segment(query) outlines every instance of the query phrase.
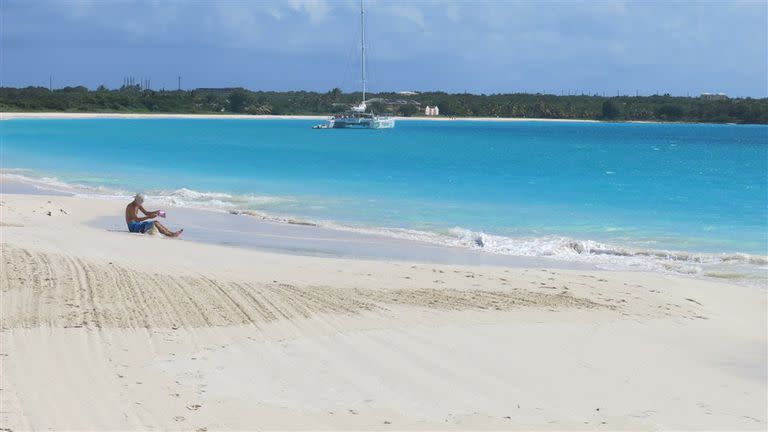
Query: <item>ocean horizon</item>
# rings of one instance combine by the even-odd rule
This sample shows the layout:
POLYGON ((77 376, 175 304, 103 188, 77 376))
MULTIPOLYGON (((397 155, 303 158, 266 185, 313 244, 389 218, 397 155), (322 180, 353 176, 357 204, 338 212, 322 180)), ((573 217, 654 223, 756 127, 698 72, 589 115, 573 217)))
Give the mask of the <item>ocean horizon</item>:
POLYGON ((745 125, 543 122, 408 121, 391 130, 311 130, 314 120, 161 119, 16 119, 1 122, 3 176, 81 195, 123 198, 142 191, 160 205, 190 207, 245 214, 276 221, 290 221, 479 250, 490 253, 589 262, 603 267, 650 270, 764 282, 768 263, 768 191, 765 180, 768 169, 768 127, 745 125))

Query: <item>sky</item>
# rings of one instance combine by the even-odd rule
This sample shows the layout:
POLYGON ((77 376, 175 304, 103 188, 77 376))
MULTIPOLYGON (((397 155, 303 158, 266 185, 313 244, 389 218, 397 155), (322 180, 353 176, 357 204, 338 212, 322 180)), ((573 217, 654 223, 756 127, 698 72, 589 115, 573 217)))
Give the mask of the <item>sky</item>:
MULTIPOLYGON (((733 96, 768 97, 768 1, 644 1, 366 0, 366 41, 369 90, 377 91, 434 90, 481 93, 544 92, 548 93, 651 94, 697 95, 702 92, 723 92, 733 96)), ((50 76, 54 86, 120 87, 125 76, 151 80, 152 88, 176 89, 178 76, 182 76, 182 87, 243 87, 254 90, 302 90, 327 91, 337 86, 348 92, 359 89, 360 3, 354 0, 68 0, 1 0, 0 76, 1 86, 48 86, 50 76)))

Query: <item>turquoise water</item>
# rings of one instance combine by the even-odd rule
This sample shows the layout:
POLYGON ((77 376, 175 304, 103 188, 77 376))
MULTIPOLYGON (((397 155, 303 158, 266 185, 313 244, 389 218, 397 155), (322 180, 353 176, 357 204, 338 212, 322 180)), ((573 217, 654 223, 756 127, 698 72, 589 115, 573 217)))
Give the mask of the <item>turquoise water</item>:
MULTIPOLYGON (((2 166, 5 172, 79 187, 81 192, 122 195, 144 191, 171 204, 245 211, 267 217, 292 218, 438 241, 500 253, 547 256, 594 255, 661 257, 671 251, 696 253, 768 255, 768 126, 540 122, 400 121, 393 130, 312 130, 317 121, 292 120, 160 119, 89 119, 85 120, 13 120, 1 122, 2 166)), ((674 260, 689 260, 690 255, 674 255, 674 260)))

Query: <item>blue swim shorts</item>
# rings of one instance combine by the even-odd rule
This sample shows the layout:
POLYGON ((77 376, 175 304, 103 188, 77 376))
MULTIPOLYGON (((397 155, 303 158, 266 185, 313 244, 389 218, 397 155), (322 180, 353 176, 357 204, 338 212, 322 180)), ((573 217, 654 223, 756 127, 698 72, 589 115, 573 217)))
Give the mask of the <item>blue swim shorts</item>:
POLYGON ((144 233, 153 228, 154 226, 154 221, 145 221, 141 222, 133 221, 128 224, 128 228, 130 232, 135 233, 144 233))

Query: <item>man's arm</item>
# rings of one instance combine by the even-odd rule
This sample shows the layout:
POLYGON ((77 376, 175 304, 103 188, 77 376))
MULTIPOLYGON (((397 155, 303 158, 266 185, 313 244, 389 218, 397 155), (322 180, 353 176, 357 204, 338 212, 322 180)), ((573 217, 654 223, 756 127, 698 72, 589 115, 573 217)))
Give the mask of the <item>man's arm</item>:
POLYGON ((141 222, 142 221, 156 217, 157 217, 158 213, 158 211, 148 211, 142 206, 138 206, 139 210, 147 216, 138 218, 141 222))

